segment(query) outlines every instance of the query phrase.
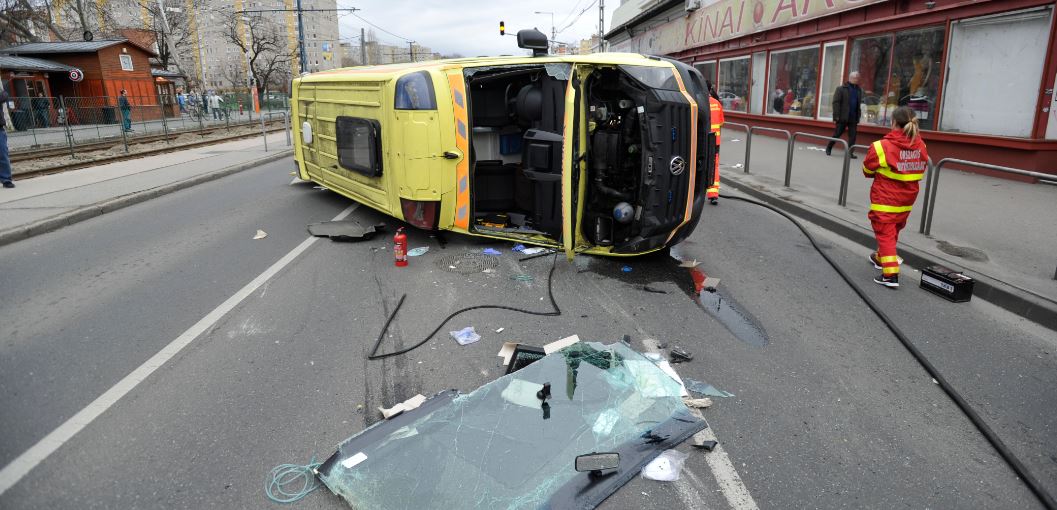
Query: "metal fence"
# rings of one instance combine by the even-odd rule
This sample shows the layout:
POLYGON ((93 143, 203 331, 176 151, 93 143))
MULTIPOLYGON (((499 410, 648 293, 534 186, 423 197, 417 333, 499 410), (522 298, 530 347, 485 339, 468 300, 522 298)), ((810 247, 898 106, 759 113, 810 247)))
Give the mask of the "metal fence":
POLYGON ((171 95, 149 96, 127 96, 123 102, 119 96, 79 97, 13 97, 10 112, 12 125, 8 127, 10 152, 16 153, 42 148, 67 146, 74 155, 78 146, 107 140, 120 141, 125 144, 141 137, 161 135, 168 141, 171 135, 223 126, 249 125, 260 119, 263 113, 288 111, 289 104, 287 98, 273 96, 261 103, 261 114, 254 112, 250 93, 226 93, 217 95, 216 108, 211 108, 209 98, 200 96, 186 96, 182 99, 171 95))

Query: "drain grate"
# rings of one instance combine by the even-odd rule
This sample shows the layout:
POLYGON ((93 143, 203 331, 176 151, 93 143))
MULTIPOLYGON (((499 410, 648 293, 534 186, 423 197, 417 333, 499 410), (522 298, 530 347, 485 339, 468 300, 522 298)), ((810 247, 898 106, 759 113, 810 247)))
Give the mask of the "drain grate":
POLYGON ((449 272, 467 275, 481 272, 487 269, 495 269, 498 265, 498 257, 485 255, 476 253, 450 254, 449 255, 435 259, 435 264, 441 269, 449 272))

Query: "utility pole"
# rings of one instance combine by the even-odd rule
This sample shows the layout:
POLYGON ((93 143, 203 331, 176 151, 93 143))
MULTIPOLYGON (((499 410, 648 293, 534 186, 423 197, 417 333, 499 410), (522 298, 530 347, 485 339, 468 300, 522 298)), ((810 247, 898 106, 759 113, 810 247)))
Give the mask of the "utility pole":
POLYGON ((598 52, 604 52, 604 25, 605 21, 604 16, 604 7, 605 3, 604 0, 599 0, 599 15, 598 52))
POLYGON ((304 74, 307 69, 306 54, 304 40, 303 15, 302 8, 302 0, 297 0, 296 4, 298 31, 298 39, 300 67, 300 73, 304 74))
POLYGON ((556 45, 554 42, 556 38, 556 28, 554 22, 554 13, 550 11, 535 11, 534 14, 549 14, 551 17, 551 36, 549 46, 550 49, 553 46, 556 50, 556 45))
POLYGON ((361 51, 361 65, 368 65, 367 61, 366 52, 366 48, 365 29, 361 27, 361 35, 360 37, 361 43, 360 47, 361 51))
POLYGON ((408 41, 409 48, 410 62, 415 62, 414 50, 413 46, 414 42, 412 41, 408 41))

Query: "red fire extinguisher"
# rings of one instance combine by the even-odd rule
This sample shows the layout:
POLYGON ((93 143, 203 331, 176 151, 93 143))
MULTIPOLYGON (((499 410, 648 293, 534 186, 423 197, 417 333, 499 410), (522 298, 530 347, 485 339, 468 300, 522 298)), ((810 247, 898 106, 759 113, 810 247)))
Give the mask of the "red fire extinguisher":
POLYGON ((395 266, 400 267, 404 267, 408 265, 407 251, 408 247, 407 237, 404 231, 404 227, 399 227, 394 237, 394 248, 395 266))

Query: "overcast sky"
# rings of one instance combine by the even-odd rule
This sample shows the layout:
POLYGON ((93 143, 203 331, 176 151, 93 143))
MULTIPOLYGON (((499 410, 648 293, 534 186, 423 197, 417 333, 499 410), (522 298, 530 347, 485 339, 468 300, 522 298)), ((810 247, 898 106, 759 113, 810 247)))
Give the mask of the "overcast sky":
MULTIPOLYGON (((501 37, 498 32, 498 21, 505 20, 508 34, 515 34, 518 29, 535 27, 550 36, 551 18, 550 14, 534 14, 534 11, 552 11, 558 30, 570 25, 557 35, 557 41, 573 43, 597 33, 598 27, 598 4, 588 0, 536 0, 528 3, 509 0, 336 0, 339 8, 355 7, 363 10, 339 14, 341 40, 358 44, 359 28, 372 29, 365 20, 393 34, 375 28, 375 34, 383 43, 407 45, 407 38, 442 54, 458 53, 464 56, 515 54, 520 53, 514 36, 501 37), (588 10, 577 18, 580 11, 589 6, 588 10)), ((606 5, 606 31, 619 0, 607 0, 606 5)))

